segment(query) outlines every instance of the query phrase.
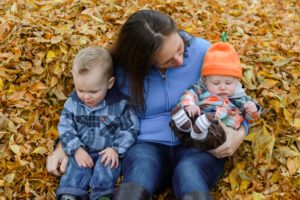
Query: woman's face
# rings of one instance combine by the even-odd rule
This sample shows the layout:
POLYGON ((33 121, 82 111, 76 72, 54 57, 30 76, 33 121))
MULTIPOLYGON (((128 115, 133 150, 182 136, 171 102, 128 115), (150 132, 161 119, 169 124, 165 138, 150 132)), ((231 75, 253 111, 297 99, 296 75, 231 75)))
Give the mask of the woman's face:
POLYGON ((176 31, 170 35, 166 37, 165 38, 162 44, 162 46, 155 55, 154 57, 155 63, 155 65, 158 69, 163 70, 171 67, 175 67, 179 66, 183 64, 184 44, 183 40, 176 31))

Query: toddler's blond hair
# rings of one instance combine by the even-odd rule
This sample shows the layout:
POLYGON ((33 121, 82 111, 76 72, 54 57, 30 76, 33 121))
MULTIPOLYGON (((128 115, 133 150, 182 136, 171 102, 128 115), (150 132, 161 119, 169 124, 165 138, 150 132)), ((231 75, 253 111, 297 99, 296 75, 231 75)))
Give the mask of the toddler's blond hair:
POLYGON ((105 69, 105 75, 106 73, 109 77, 113 76, 113 64, 111 56, 109 52, 105 49, 101 47, 88 47, 83 49, 76 55, 76 56, 73 62, 72 70, 74 74, 75 73, 82 74, 88 72, 92 67, 96 66, 100 66, 100 67, 105 69))

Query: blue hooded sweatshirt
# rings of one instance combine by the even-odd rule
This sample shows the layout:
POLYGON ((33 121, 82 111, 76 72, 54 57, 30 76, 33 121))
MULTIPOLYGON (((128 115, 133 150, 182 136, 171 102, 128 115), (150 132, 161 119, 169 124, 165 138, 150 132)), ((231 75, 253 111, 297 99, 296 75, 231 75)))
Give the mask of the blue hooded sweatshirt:
MULTIPOLYGON (((146 76, 144 80, 145 102, 146 108, 144 112, 139 114, 140 126, 140 131, 137 140, 140 141, 145 141, 159 143, 169 145, 178 145, 180 142, 173 132, 169 125, 171 118, 170 112, 177 104, 184 91, 199 80, 201 73, 201 69, 204 57, 207 50, 210 46, 210 43, 204 39, 193 37, 184 32, 179 33, 189 42, 185 47, 184 60, 182 65, 177 67, 169 67, 163 76, 154 66, 151 70, 150 74, 146 76)), ((123 84, 124 74, 119 67, 117 68, 116 75, 118 87, 122 93, 128 95, 129 93, 128 81, 123 84)), ((243 123, 244 126, 247 125, 247 123, 243 123)))

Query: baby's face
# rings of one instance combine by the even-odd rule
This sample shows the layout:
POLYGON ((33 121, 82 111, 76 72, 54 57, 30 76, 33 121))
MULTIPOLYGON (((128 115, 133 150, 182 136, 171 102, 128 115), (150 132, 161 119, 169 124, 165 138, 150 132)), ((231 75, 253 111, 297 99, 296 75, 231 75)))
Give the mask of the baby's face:
POLYGON ((207 88, 210 93, 223 97, 228 97, 232 96, 235 92, 239 79, 229 76, 225 76, 209 75, 204 78, 205 83, 207 88))
POLYGON ((89 107, 95 107, 102 101, 103 101, 106 95, 108 89, 109 89, 113 86, 114 82, 114 78, 112 77, 110 78, 104 75, 99 68, 95 68, 88 72, 83 74, 74 74, 73 72, 73 78, 76 91, 79 98, 83 103, 89 107))

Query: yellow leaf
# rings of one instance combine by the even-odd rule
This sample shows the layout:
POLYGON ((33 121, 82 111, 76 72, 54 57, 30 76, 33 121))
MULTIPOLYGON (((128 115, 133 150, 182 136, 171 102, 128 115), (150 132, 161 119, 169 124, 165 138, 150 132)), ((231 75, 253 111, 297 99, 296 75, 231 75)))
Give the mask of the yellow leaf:
POLYGON ((47 63, 51 62, 55 57, 56 59, 56 55, 55 52, 54 52, 50 50, 50 51, 47 52, 46 61, 47 63))
POLYGON ((65 46, 61 45, 59 45, 60 50, 65 54, 67 53, 67 50, 65 46))
POLYGON ((79 43, 83 45, 87 44, 88 41, 86 37, 80 37, 79 42, 81 42, 79 43))
POLYGON ((289 171, 290 175, 294 175, 297 171, 299 168, 300 170, 300 156, 295 156, 297 157, 292 157, 288 158, 287 163, 287 167, 289 171))
POLYGON ((11 7, 11 12, 13 13, 17 13, 17 4, 15 2, 11 7))
POLYGON ((102 32, 107 32, 107 26, 104 24, 99 26, 102 32))
POLYGON ((10 149, 17 155, 21 155, 20 148, 20 146, 15 144, 14 145, 10 145, 10 149))
POLYGON ((293 126, 297 129, 299 130, 300 128, 300 118, 295 118, 293 122, 293 126))
POLYGON ((280 173, 273 173, 271 179, 269 180, 273 183, 277 183, 281 178, 282 177, 280 173))
POLYGON ((284 116, 286 120, 287 121, 288 121, 290 125, 294 125, 291 123, 293 123, 293 119, 291 114, 290 111, 288 111, 285 107, 283 110, 284 116))
POLYGON ((4 180, 0 179, 0 187, 3 187, 5 182, 4 180))
POLYGON ((55 86, 52 90, 52 91, 56 96, 59 100, 64 100, 68 98, 64 95, 63 91, 62 91, 56 87, 55 86))
POLYGON ((56 75, 61 76, 62 72, 62 69, 59 64, 56 63, 53 69, 53 73, 56 75))
POLYGON ((51 43, 54 44, 61 42, 63 39, 63 37, 61 36, 55 36, 51 38, 51 43))
POLYGON ((262 83, 258 88, 264 88, 269 89, 275 86, 278 82, 278 80, 276 80, 267 78, 265 79, 264 79, 262 83))
POLYGON ((7 129, 12 132, 15 133, 17 133, 17 128, 12 121, 9 121, 8 124, 7 129))
POLYGON ((42 155, 46 153, 48 151, 47 148, 43 147, 38 147, 31 153, 34 153, 42 155))
POLYGON ((7 128, 9 121, 4 115, 0 113, 0 128, 1 130, 5 130, 7 128))
POLYGON ((15 173, 12 173, 7 175, 3 178, 7 181, 7 182, 12 183, 15 177, 15 173))
POLYGON ((245 139, 247 141, 253 142, 255 138, 257 133, 255 132, 253 132, 249 131, 249 132, 245 139))
POLYGON ((280 102, 276 100, 270 100, 269 102, 269 106, 275 110, 277 112, 275 113, 280 113, 280 108, 281 110, 280 106, 280 102))
POLYGON ((12 83, 7 91, 8 94, 10 94, 16 91, 16 85, 15 87, 12 83))
POLYGON ((44 72, 44 68, 38 65, 36 65, 36 66, 32 68, 32 71, 35 73, 40 75, 41 74, 44 72))
POLYGON ((297 151, 295 151, 286 146, 281 146, 283 147, 278 148, 279 153, 284 157, 287 157, 300 156, 300 153, 297 151))
POLYGON ((47 87, 47 86, 42 83, 42 82, 38 82, 36 83, 31 86, 31 90, 36 92, 37 91, 43 90, 48 88, 47 87))
POLYGON ((230 172, 229 177, 229 181, 231 185, 231 189, 233 189, 237 188, 239 184, 238 181, 239 178, 238 173, 236 169, 234 169, 230 172))
POLYGON ((280 67, 281 67, 289 63, 294 60, 295 60, 295 57, 291 57, 287 58, 278 60, 275 62, 274 63, 275 66, 280 67))
POLYGON ((57 138, 59 134, 56 127, 55 126, 51 126, 51 127, 47 133, 47 134, 51 137, 57 138))
POLYGON ((0 91, 2 91, 4 86, 3 80, 2 80, 0 76, 0 91))
POLYGON ((255 161, 260 162, 266 162, 270 163, 272 158, 273 151, 275 142, 275 136, 269 132, 266 125, 263 125, 260 132, 256 134, 257 137, 255 138, 253 150, 254 151, 255 161))
MULTIPOLYGON (((300 177, 298 177, 294 179, 293 182, 293 186, 298 187, 300 186, 300 177)), ((0 184, 0 186, 1 186, 1 185, 0 184)))
POLYGON ((54 87, 58 82, 58 80, 54 75, 51 79, 50 87, 54 87))
POLYGON ((265 199, 264 195, 260 193, 253 192, 252 195, 253 200, 261 200, 265 199))
POLYGON ((240 170, 244 170, 246 166, 247 163, 244 161, 242 161, 237 164, 236 165, 236 169, 240 170))
POLYGON ((49 59, 52 59, 56 57, 56 56, 55 52, 54 52, 50 50, 50 51, 47 52, 47 57, 45 58, 49 59))
POLYGON ((30 185, 28 181, 26 181, 25 186, 25 193, 29 193, 30 191, 30 185))
MULTIPOLYGON (((11 118, 10 118, 13 122, 19 124, 23 124, 27 122, 22 118, 18 117, 13 117, 11 118)), ((1 118, 1 117, 0 116, 0 118, 1 118)))
POLYGON ((189 26, 190 27, 186 27, 185 30, 186 31, 190 33, 193 31, 193 27, 189 26))
POLYGON ((248 180, 242 180, 240 185, 240 189, 243 191, 247 190, 251 182, 248 180))

